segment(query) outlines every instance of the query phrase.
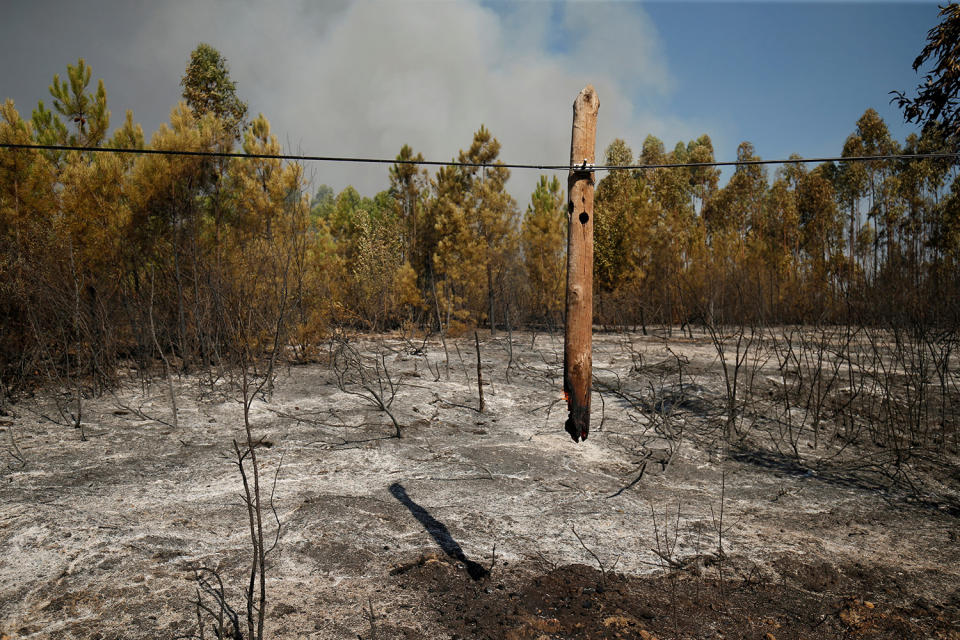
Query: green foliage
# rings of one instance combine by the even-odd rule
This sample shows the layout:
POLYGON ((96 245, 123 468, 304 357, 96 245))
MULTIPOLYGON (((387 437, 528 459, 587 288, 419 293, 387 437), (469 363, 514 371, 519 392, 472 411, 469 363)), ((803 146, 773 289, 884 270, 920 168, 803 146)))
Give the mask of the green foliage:
POLYGON ((530 308, 533 316, 553 320, 561 317, 566 281, 567 214, 564 195, 559 180, 555 177, 548 181, 546 176, 541 176, 533 193, 522 222, 521 233, 521 243, 527 280, 530 291, 530 308))
POLYGON ((797 187, 797 210, 802 231, 801 236, 801 245, 812 263, 813 269, 822 275, 832 255, 842 250, 842 222, 839 217, 836 202, 836 194, 828 175, 833 165, 823 165, 810 172, 803 175, 797 187))
POLYGON ((310 214, 311 224, 316 228, 320 221, 329 220, 335 206, 335 193, 332 187, 322 183, 317 189, 310 201, 310 214))
POLYGON ((182 96, 188 106, 198 118, 210 113, 223 123, 223 128, 233 140, 240 140, 247 113, 247 104, 238 97, 236 91, 236 83, 230 77, 227 61, 218 50, 207 44, 201 43, 191 53, 185 73, 181 80, 182 96))
POLYGON ((114 134, 109 143, 111 147, 126 149, 143 149, 145 144, 144 134, 141 126, 133 122, 133 114, 132 110, 127 110, 124 124, 114 134))
MULTIPOLYGON (((49 90, 52 97, 54 110, 69 121, 77 132, 66 137, 69 144, 75 146, 98 146, 105 136, 109 125, 110 113, 107 109, 105 88, 102 80, 98 81, 97 92, 93 94, 86 92, 91 79, 92 69, 86 65, 84 59, 80 58, 76 66, 68 65, 67 80, 61 83, 59 75, 55 75, 49 90)), ((41 119, 47 120, 41 104, 39 110, 41 119)))
MULTIPOLYGON (((602 291, 614 291, 631 276, 632 264, 631 256, 637 251, 642 251, 643 238, 638 237, 639 228, 636 217, 640 195, 640 186, 636 176, 620 171, 610 173, 600 181, 596 189, 594 223, 594 274, 597 288, 602 291)), ((632 164, 633 157, 632 151, 623 140, 617 139, 608 146, 605 156, 605 164, 632 164)), ((649 136, 644 147, 655 147, 656 143, 649 136)))
POLYGON ((53 112, 46 109, 43 102, 39 101, 37 109, 32 112, 32 120, 34 135, 34 139, 38 144, 47 145, 61 145, 66 143, 69 135, 66 127, 57 115, 53 112))
POLYGON ((474 324, 486 320, 495 331, 497 309, 503 298, 503 288, 518 248, 517 216, 516 203, 505 189, 510 173, 498 160, 500 144, 482 124, 467 151, 460 151, 458 162, 482 164, 482 167, 450 167, 439 170, 434 185, 434 197, 429 205, 430 213, 437 235, 437 242, 432 265, 434 278, 442 282, 443 303, 462 320, 472 316, 474 324))
POLYGON ((429 182, 427 172, 411 162, 424 161, 421 153, 414 155, 410 145, 403 145, 396 158, 399 163, 390 167, 389 172, 390 185, 389 192, 393 200, 394 214, 402 224, 404 255, 406 260, 417 267, 420 272, 425 271, 435 245, 431 240, 430 230, 424 228, 424 212, 426 192, 429 182))
POLYGON ((955 148, 960 134, 960 106, 957 101, 960 94, 960 5, 951 3, 941 7, 940 14, 942 21, 928 32, 926 45, 912 64, 915 72, 931 61, 933 66, 924 76, 923 82, 918 85, 916 98, 908 98, 902 91, 894 91, 894 100, 903 111, 907 121, 922 124, 925 130, 933 129, 952 140, 955 148))
POLYGON ((385 322, 396 319, 397 303, 395 294, 399 288, 396 282, 402 266, 402 239, 398 227, 391 218, 384 219, 363 210, 357 210, 355 217, 355 249, 350 261, 351 295, 356 311, 366 325, 376 331, 381 330, 385 322))

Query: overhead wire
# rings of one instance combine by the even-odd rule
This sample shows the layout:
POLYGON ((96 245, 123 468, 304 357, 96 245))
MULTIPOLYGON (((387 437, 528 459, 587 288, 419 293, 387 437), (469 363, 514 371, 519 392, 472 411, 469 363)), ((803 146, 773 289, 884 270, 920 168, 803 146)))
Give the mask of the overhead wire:
POLYGON ((836 156, 805 158, 773 159, 753 159, 747 160, 616 165, 568 164, 534 164, 497 162, 489 163, 454 161, 438 161, 411 159, 328 156, 291 154, 273 154, 215 151, 110 147, 90 147, 70 145, 23 144, 0 142, 0 148, 13 150, 62 151, 217 158, 262 159, 342 163, 469 167, 475 168, 502 167, 512 169, 525 169, 578 172, 669 169, 786 164, 798 164, 832 162, 859 162, 885 160, 917 160, 960 159, 960 152, 868 155, 864 156, 836 156))

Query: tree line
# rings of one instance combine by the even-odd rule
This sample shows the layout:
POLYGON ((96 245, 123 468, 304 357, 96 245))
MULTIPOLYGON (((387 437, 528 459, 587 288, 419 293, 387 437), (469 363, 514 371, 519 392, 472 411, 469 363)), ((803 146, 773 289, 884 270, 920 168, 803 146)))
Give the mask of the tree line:
MULTIPOLYGON (((445 166, 432 174, 413 163, 424 158, 404 144, 388 174, 389 187, 369 198, 353 189, 310 188, 300 164, 271 159, 119 154, 69 151, 0 150, 0 375, 6 396, 36 378, 110 385, 121 361, 146 371, 158 363, 181 370, 216 370, 266 350, 308 357, 328 332, 340 327, 379 331, 401 328, 454 334, 473 328, 558 327, 563 321, 567 212, 565 192, 558 179, 541 176, 528 202, 520 206, 507 190, 510 172, 499 160, 500 142, 482 125, 456 160, 482 166, 445 166)), ((608 172, 597 182, 595 212, 595 320, 603 325, 632 326, 759 322, 773 323, 921 321, 956 325, 960 256, 960 182, 955 161, 878 159, 867 162, 789 163, 772 172, 758 165, 740 165, 722 188, 718 168, 692 167, 608 172)), ((26 120, 8 99, 0 108, 0 142, 278 155, 282 151, 263 114, 250 118, 222 55, 207 44, 194 49, 182 79, 183 99, 148 141, 130 111, 112 136, 104 82, 91 89, 92 70, 82 59, 50 84, 51 108, 41 102, 26 120)), ((867 109, 841 147, 844 157, 955 150, 955 140, 934 126, 897 143, 875 110, 867 109)), ((606 148, 605 164, 663 164, 714 161, 712 141, 705 135, 667 151, 663 141, 648 135, 637 154, 621 139, 606 148)), ((754 146, 744 141, 736 152, 739 161, 758 160, 754 146)))

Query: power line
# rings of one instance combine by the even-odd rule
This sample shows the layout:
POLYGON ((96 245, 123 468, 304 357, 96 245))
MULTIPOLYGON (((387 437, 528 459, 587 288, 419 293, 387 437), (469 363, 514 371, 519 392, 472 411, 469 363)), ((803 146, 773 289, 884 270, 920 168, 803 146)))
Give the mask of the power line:
POLYGON ((410 160, 375 158, 324 156, 288 154, 269 154, 161 149, 150 149, 31 144, 0 143, 0 148, 13 150, 66 151, 215 158, 264 159, 342 163, 439 166, 481 168, 488 167, 564 171, 603 171, 671 169, 676 168, 706 168, 710 167, 816 163, 831 162, 857 162, 887 160, 927 160, 960 158, 960 152, 938 153, 890 154, 867 156, 797 158, 768 160, 761 159, 749 160, 623 165, 582 165, 556 164, 486 163, 450 161, 410 160))
POLYGON ((570 169, 569 165, 502 164, 479 163, 448 161, 407 160, 374 158, 302 155, 288 154, 252 154, 236 152, 225 152, 155 149, 96 147, 61 145, 22 144, 0 143, 0 147, 16 150, 35 150, 101 152, 142 155, 186 156, 193 157, 253 159, 270 159, 343 163, 390 164, 399 164, 437 166, 460 166, 480 168, 484 167, 501 166, 509 168, 552 170, 570 169))
POLYGON ((766 165, 777 164, 798 164, 832 162, 855 162, 887 160, 956 159, 960 158, 960 152, 948 153, 894 154, 864 156, 797 158, 770 160, 759 159, 754 160, 696 162, 661 164, 623 165, 614 165, 596 166, 594 170, 634 170, 684 168, 698 168, 724 166, 766 165))

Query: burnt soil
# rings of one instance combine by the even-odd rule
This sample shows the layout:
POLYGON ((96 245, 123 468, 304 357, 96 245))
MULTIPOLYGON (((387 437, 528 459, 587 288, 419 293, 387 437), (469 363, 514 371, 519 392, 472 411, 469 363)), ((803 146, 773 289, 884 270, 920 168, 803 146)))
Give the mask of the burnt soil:
MULTIPOLYGON (((602 639, 607 638, 723 638, 792 639, 815 638, 957 638, 960 591, 955 588, 946 603, 933 603, 922 597, 911 597, 911 582, 924 577, 907 576, 891 567, 885 571, 860 565, 838 566, 823 562, 808 565, 788 556, 775 560, 785 577, 772 582, 756 567, 748 567, 741 559, 729 558, 725 572, 734 578, 705 577, 699 566, 656 576, 627 576, 576 563, 531 575, 525 570, 496 569, 487 579, 473 580, 462 563, 431 553, 409 567, 404 567, 390 582, 389 589, 415 591, 451 638, 557 639, 562 638, 602 639)), ((371 631, 363 637, 418 637, 377 618, 375 612, 371 631)))
MULTIPOLYGON (((830 412, 823 414, 818 441, 808 426, 785 436, 775 359, 758 351, 754 392, 741 413, 738 437, 725 437, 724 382, 716 351, 708 336, 595 334, 592 430, 588 441, 575 444, 563 430, 562 336, 519 334, 481 339, 485 410, 479 413, 474 340, 448 340, 446 355, 441 343, 393 336, 350 338, 376 381, 374 361, 387 368, 397 391, 390 408, 403 430, 398 440, 392 420, 335 368, 326 346, 313 361, 283 368, 273 387, 254 401, 250 413, 265 490, 276 510, 266 510, 267 538, 278 542, 267 558, 266 638, 350 639, 441 638, 758 638, 960 638, 960 462, 955 415, 935 449, 892 450, 865 437, 836 440, 830 412)), ((173 378, 178 418, 174 421, 167 379, 143 381, 131 370, 112 393, 83 396, 83 432, 68 422, 77 400, 69 388, 45 390, 1 410, 0 437, 0 639, 198 639, 197 575, 222 578, 225 603, 243 616, 251 553, 246 511, 232 443, 243 438, 243 414, 235 379, 201 376, 173 378)), ((206 638, 214 638, 210 618, 202 616, 206 638)))

